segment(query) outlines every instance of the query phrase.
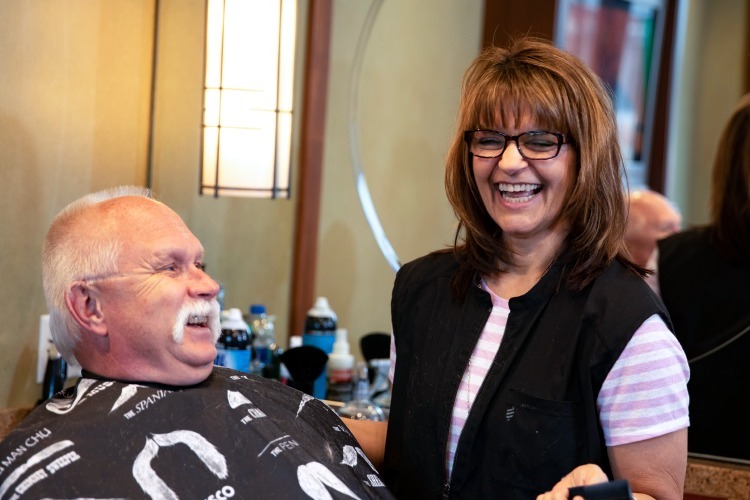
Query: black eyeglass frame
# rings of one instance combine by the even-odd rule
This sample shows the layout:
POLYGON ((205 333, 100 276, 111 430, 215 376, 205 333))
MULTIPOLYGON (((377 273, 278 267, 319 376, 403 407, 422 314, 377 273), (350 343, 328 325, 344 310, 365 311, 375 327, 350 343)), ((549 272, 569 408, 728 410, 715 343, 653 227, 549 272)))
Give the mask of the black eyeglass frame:
POLYGON ((503 155, 511 141, 515 141, 518 152, 524 159, 534 161, 542 161, 552 159, 558 156, 563 145, 573 143, 565 134, 541 130, 535 130, 523 132, 515 136, 511 136, 495 130, 487 129, 464 130, 464 140, 468 149, 469 157, 474 156, 479 158, 488 159, 497 158, 503 155), (558 139, 557 148, 554 154, 545 158, 531 158, 526 156, 521 149, 518 139, 527 134, 547 134, 555 136, 558 139), (499 135, 505 137, 505 144, 498 154, 491 156, 485 156, 477 154, 472 151, 473 134, 477 132, 487 132, 499 135))

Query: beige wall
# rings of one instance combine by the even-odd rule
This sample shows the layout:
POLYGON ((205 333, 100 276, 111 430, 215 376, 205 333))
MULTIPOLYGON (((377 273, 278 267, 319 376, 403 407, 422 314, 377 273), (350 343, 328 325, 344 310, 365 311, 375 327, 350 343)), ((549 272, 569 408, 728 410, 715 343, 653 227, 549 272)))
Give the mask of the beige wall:
POLYGON ((0 333, 0 406, 34 402, 41 392, 36 382, 36 357, 39 316, 46 312, 41 286, 40 252, 45 231, 54 214, 71 200, 90 191, 114 185, 144 183, 147 145, 149 82, 153 12, 152 2, 95 0, 48 1, 2 0, 0 5, 0 173, 5 194, 0 201, 0 272, 4 285, 0 294, 0 316, 4 318, 0 333))
MULTIPOLYGON (((0 170, 7 194, 0 201, 0 270, 4 279, 0 313, 6 319, 0 331, 0 407, 33 403, 41 393, 35 375, 39 315, 46 313, 41 286, 39 255, 45 231, 54 214, 70 201, 88 192, 121 184, 148 184, 149 105, 155 1, 151 0, 0 0, 0 170)), ((442 159, 455 108, 461 72, 478 49, 482 0, 408 0, 383 3, 364 62, 361 97, 362 137, 368 180, 384 225, 403 261, 451 242, 452 218, 442 190, 442 159)), ((262 302, 277 316, 281 342, 286 341, 295 200, 216 199, 197 196, 202 73, 203 0, 162 0, 159 27, 153 154, 153 186, 159 197, 175 209, 206 246, 208 270, 226 286, 226 305, 245 309, 252 302, 262 302)), ((346 96, 353 49, 369 0, 335 0, 329 102, 321 216, 317 293, 328 296, 342 326, 349 328, 355 352, 359 335, 370 330, 388 330, 390 290, 393 277, 365 223, 354 189, 346 137, 346 96)), ((302 16, 308 3, 302 0, 302 16)))
MULTIPOLYGON (((359 131, 362 145, 361 160, 374 203, 386 234, 403 263, 453 242, 454 219, 443 189, 443 160, 451 133, 462 72, 480 49, 482 0, 396 1, 385 1, 377 14, 364 56, 359 91, 359 131)), ((333 27, 326 150, 317 274, 317 293, 327 296, 342 326, 349 328, 351 339, 371 331, 390 331, 390 292, 395 274, 382 255, 367 224, 356 193, 348 140, 348 107, 350 75, 360 30, 371 1, 339 1, 335 3, 333 27)))

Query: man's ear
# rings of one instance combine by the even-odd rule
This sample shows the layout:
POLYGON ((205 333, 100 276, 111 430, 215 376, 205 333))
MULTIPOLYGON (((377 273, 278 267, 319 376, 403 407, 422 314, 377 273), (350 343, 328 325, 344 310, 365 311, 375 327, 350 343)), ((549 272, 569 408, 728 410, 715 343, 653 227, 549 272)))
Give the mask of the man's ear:
POLYGON ((106 323, 97 291, 88 286, 86 282, 79 281, 71 284, 66 294, 66 304, 70 313, 75 320, 84 330, 89 331, 97 335, 107 335, 107 330, 106 323))

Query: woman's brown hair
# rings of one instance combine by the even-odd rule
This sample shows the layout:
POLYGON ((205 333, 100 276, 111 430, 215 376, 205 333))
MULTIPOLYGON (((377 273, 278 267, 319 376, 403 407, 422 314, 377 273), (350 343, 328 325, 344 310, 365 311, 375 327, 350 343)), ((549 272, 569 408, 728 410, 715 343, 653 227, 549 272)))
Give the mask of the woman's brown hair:
POLYGON ((726 258, 733 261, 750 261, 750 94, 746 94, 740 100, 722 133, 713 165, 711 199, 711 208, 712 230, 720 253, 726 258))
POLYGON ((509 126, 526 117, 551 131, 563 133, 570 138, 577 157, 575 180, 561 217, 571 229, 563 250, 569 258, 565 278, 574 291, 584 288, 614 259, 618 257, 635 270, 640 271, 623 257, 623 239, 626 217, 626 205, 623 184, 624 171, 611 97, 598 76, 576 57, 542 40, 523 38, 512 42, 507 48, 487 47, 465 71, 455 134, 446 162, 445 185, 448 198, 459 221, 454 247, 461 260, 461 269, 454 284, 460 293, 479 274, 490 275, 500 272, 500 263, 513 263, 513 256, 503 242, 502 231, 486 211, 473 176, 472 160, 462 134, 466 130, 487 128, 494 129, 499 122, 509 126))

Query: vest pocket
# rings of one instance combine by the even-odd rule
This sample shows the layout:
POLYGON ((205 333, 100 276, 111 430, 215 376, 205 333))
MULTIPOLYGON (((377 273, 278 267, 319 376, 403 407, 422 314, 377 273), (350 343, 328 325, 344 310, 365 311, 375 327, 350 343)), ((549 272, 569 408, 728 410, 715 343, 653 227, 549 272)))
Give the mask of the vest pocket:
POLYGON ((556 401, 544 399, 511 388, 506 399, 495 404, 491 415, 492 420, 488 428, 491 439, 486 440, 492 448, 487 450, 492 459, 490 463, 497 464, 490 473, 493 480, 536 491, 548 489, 576 466, 576 451, 579 447, 582 437, 577 431, 577 416, 579 412, 579 403, 571 401, 556 401))

